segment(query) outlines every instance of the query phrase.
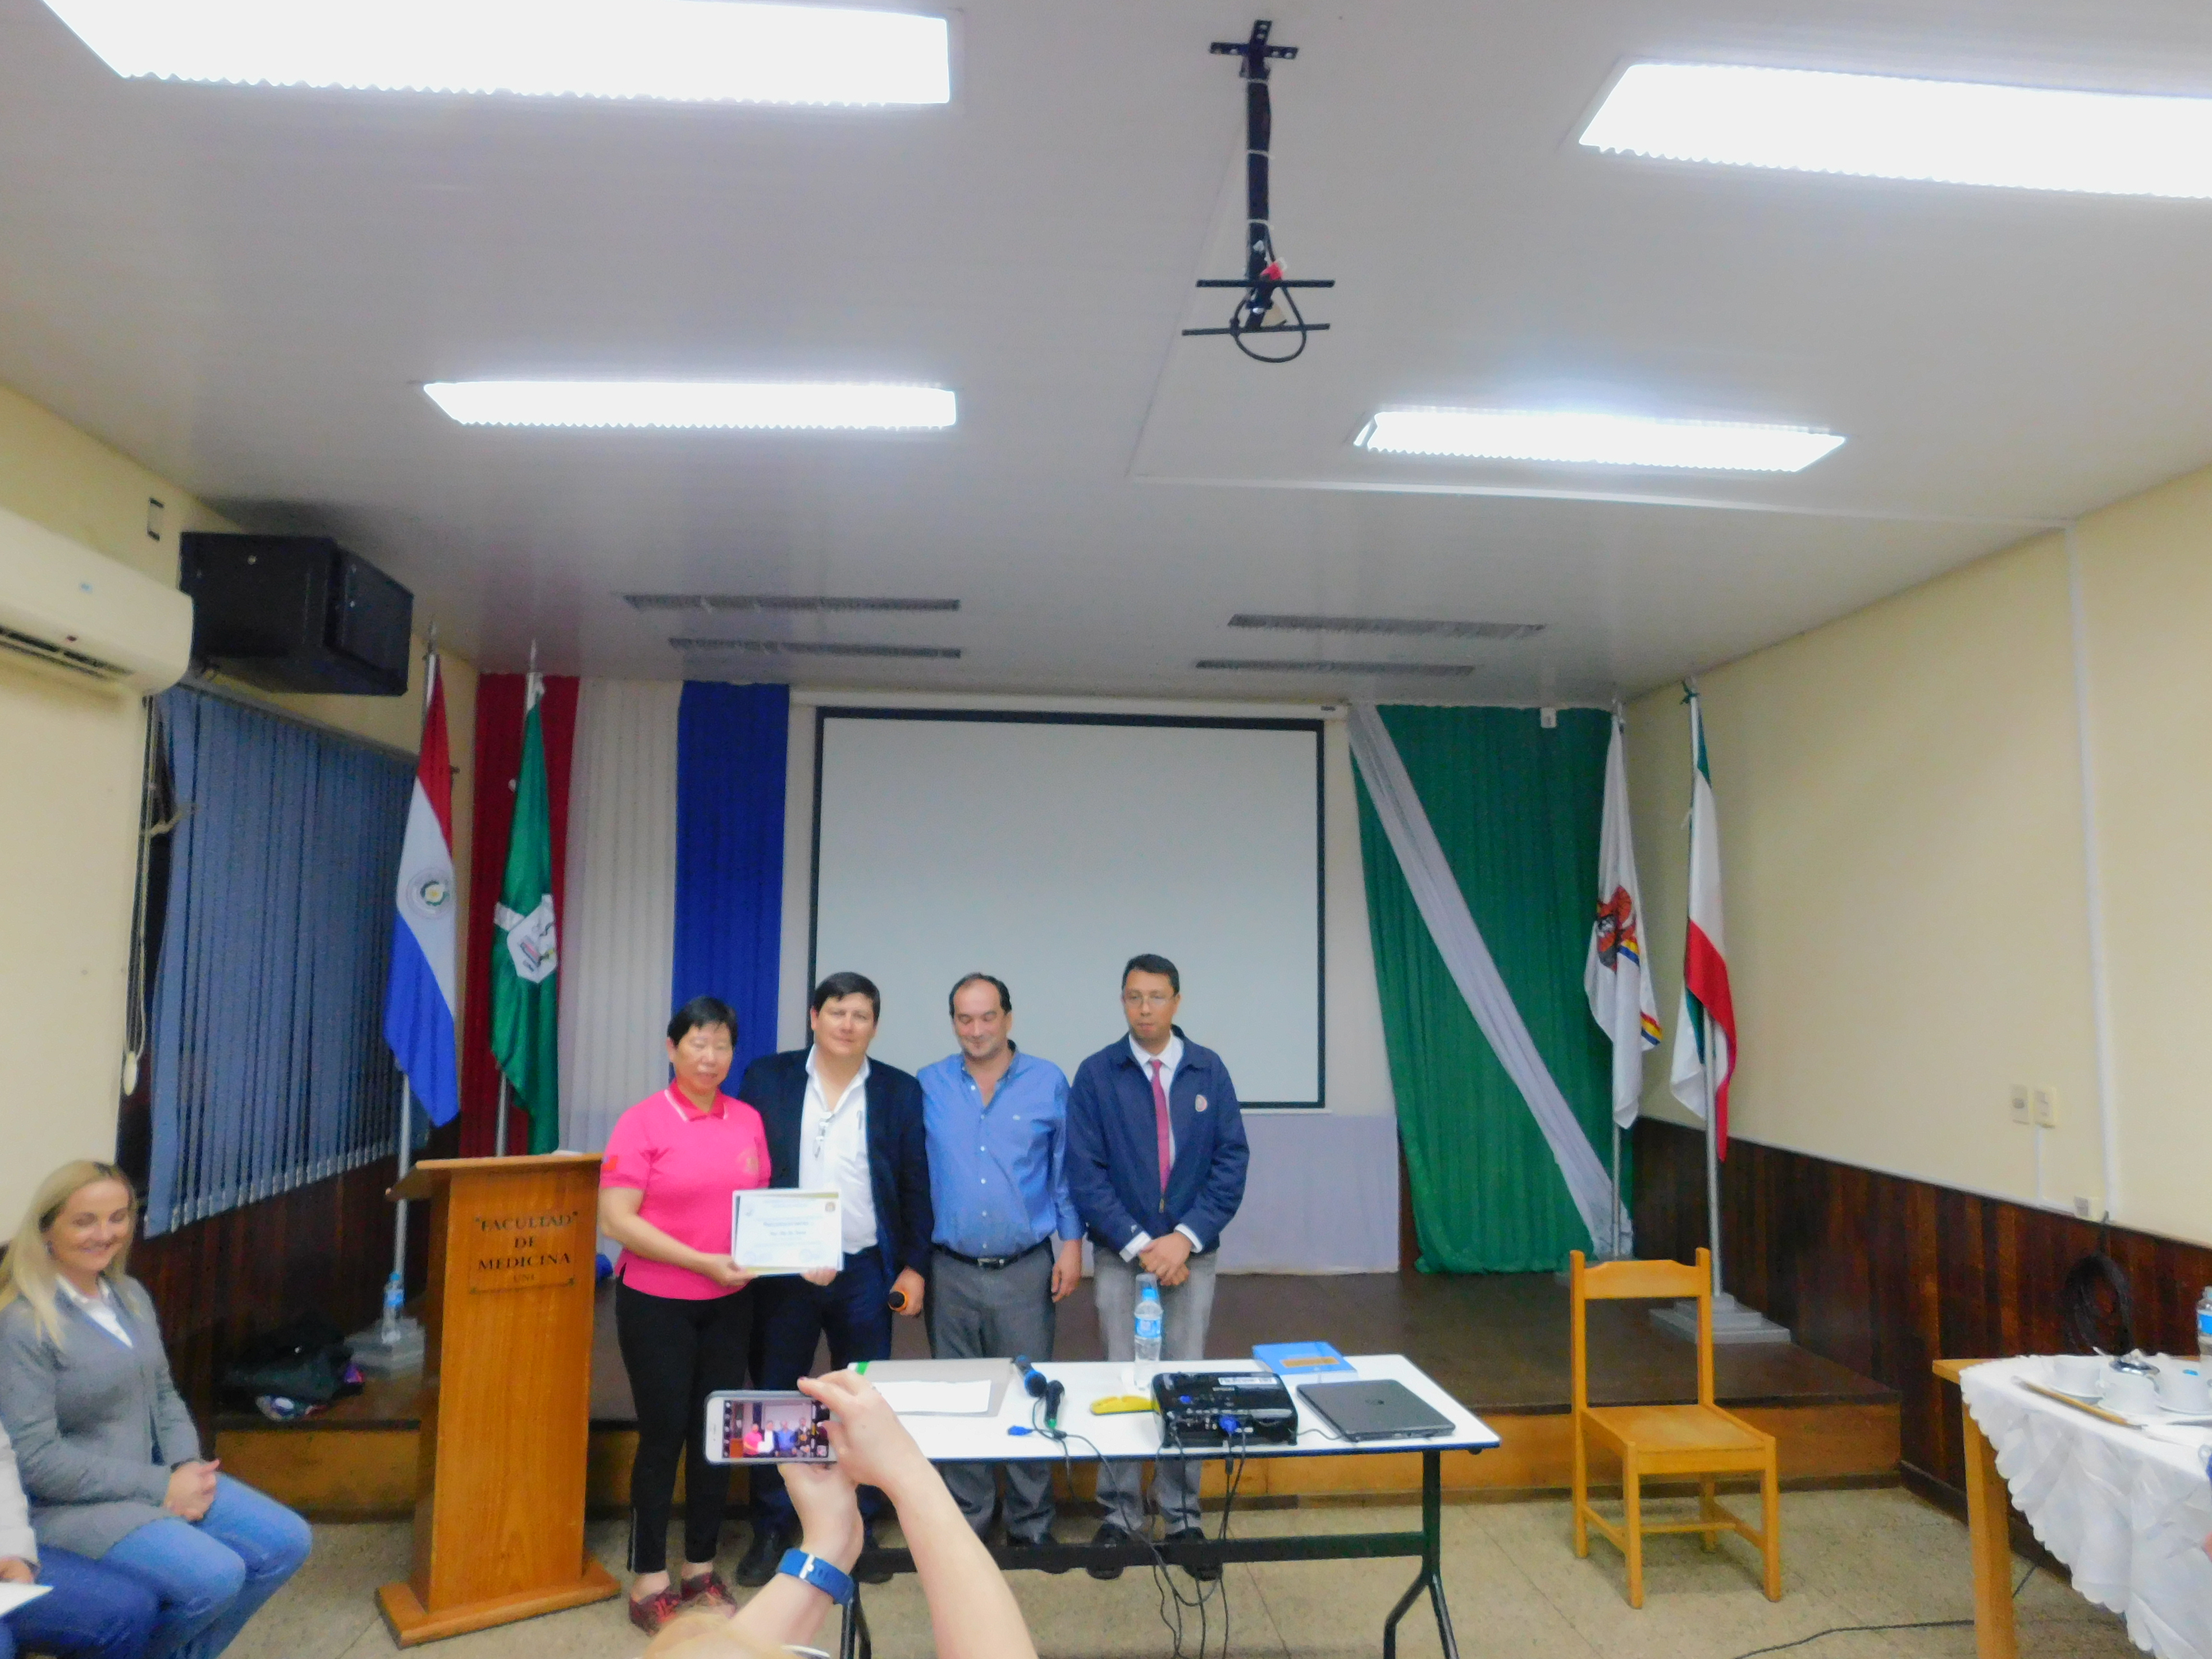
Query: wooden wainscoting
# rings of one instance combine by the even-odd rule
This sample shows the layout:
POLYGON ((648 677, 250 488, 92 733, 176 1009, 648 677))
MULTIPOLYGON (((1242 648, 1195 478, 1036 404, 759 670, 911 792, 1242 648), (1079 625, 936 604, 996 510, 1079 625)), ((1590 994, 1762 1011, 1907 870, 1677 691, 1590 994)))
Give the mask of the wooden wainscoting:
MULTIPOLYGON (((301 1187, 135 1244, 129 1270, 145 1284, 157 1308, 176 1383, 209 1438, 221 1369, 246 1340, 307 1312, 320 1312, 349 1333, 374 1322, 392 1260, 393 1209, 383 1196, 396 1176, 396 1158, 386 1158, 327 1180, 301 1187)), ((427 1207, 417 1205, 410 1218, 410 1282, 419 1287, 427 1259, 427 1207)))
MULTIPOLYGON (((1930 1375, 1934 1359, 2057 1351, 2063 1346, 2058 1296, 2068 1269, 2099 1245, 2100 1228, 2072 1217, 1735 1139, 1722 1174, 1725 1288, 1790 1328, 1797 1344, 1898 1390, 1902 1396, 1901 1449, 1905 1470, 1963 1494, 1958 1393, 1930 1375)), ((1706 1237, 1702 1136, 1690 1129, 1644 1118, 1634 1128, 1638 1176, 1635 1214, 1639 1255, 1688 1261, 1706 1237)), ((2138 1340, 2148 1349, 2194 1352, 2194 1302, 2212 1277, 2212 1249, 2114 1227, 2107 1248, 2130 1279, 2138 1340)))

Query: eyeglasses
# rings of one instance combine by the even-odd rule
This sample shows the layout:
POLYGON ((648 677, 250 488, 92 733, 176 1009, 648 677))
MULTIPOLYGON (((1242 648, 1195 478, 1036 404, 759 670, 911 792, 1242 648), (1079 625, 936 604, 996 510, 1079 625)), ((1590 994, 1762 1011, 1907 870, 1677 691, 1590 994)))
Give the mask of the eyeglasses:
POLYGON ((1164 1007, 1175 1000, 1175 994, 1148 991, 1130 990, 1124 993, 1123 1000, 1126 1005, 1133 1006, 1164 1007))

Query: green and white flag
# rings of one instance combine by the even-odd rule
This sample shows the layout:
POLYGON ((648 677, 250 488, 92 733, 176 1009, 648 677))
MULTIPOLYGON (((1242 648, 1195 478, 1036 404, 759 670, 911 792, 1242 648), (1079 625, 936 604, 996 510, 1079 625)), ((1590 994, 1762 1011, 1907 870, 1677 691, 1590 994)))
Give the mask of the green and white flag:
POLYGON ((501 897, 493 913, 498 936, 494 945, 490 987, 491 1042, 498 1064, 531 1121, 530 1152, 552 1152, 558 1144, 557 952, 547 775, 539 706, 543 693, 543 678, 532 673, 527 685, 521 763, 501 897))

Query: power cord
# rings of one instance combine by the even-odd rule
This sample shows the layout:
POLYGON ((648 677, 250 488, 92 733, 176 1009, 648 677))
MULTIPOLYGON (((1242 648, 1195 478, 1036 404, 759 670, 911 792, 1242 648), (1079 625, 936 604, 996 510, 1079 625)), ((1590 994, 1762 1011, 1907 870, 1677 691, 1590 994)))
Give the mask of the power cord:
MULTIPOLYGON (((1171 1638, 1170 1659, 1207 1659, 1210 1650, 1217 1659, 1228 1659, 1232 1624, 1226 1573, 1211 1583, 1194 1578, 1195 1594, 1188 1595, 1176 1584, 1170 1565, 1152 1539, 1140 1538, 1152 1558, 1151 1567, 1158 1599, 1158 1615, 1171 1638), (1185 1611, 1196 1613, 1199 1627, 1195 1652, 1186 1647, 1185 1611), (1211 1630, 1210 1606, 1219 1595, 1222 1632, 1218 1647, 1215 1650, 1211 1630)), ((1031 1431, 1060 1447, 1072 1490, 1073 1480, 1073 1443, 1082 1443, 1102 1464, 1109 1460, 1095 1443, 1084 1435, 1044 1422, 1042 1400, 1032 1400, 1031 1431)), ((1219 1538, 1227 1540, 1233 1509, 1248 1461, 1249 1430, 1238 1436, 1237 1455, 1229 1461, 1229 1478, 1219 1538)))
MULTIPOLYGON (((1869 1633, 1948 1628, 1972 1627, 1975 1622, 1972 1619, 1854 1625, 1832 1627, 1787 1642, 1755 1649, 1737 1656, 1735 1659, 1753 1659, 1802 1647, 1827 1637, 1848 1633, 1869 1633)), ((2037 1564, 2032 1562, 2010 1594, 2014 1601, 2037 1570, 2037 1564)))

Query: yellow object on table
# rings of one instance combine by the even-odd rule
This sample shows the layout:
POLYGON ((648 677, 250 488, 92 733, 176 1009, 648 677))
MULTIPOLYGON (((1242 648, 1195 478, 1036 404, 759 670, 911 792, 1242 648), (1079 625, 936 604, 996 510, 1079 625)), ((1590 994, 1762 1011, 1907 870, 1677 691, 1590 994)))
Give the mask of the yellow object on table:
POLYGON ((1106 1415, 1152 1412, 1157 1409, 1154 1401, 1148 1395, 1135 1394, 1126 1394, 1103 1397, 1092 1402, 1090 1409, 1093 1415, 1106 1415))

